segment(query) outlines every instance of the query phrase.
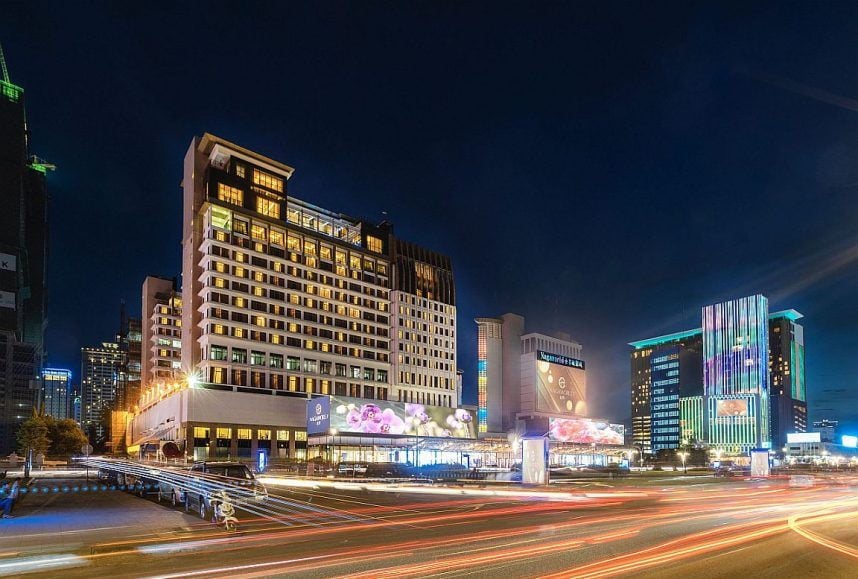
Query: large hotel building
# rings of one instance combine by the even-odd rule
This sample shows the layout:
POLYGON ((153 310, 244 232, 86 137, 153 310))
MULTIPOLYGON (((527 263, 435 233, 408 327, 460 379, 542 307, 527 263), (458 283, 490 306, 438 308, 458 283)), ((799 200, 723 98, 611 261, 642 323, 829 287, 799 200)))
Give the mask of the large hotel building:
POLYGON ((247 456, 259 449, 269 449, 274 457, 302 458, 306 437, 306 399, 314 395, 332 395, 373 400, 389 400, 455 407, 461 398, 456 365, 456 320, 455 293, 450 258, 394 237, 390 223, 374 224, 329 211, 288 196, 287 187, 293 168, 209 134, 192 141, 184 160, 181 318, 170 319, 177 311, 178 293, 152 279, 144 314, 154 320, 146 332, 145 388, 128 436, 130 450, 159 439, 185 442, 188 457, 247 456), (161 349, 155 323, 164 317, 172 335, 161 349), (159 373, 159 359, 170 372, 159 373))

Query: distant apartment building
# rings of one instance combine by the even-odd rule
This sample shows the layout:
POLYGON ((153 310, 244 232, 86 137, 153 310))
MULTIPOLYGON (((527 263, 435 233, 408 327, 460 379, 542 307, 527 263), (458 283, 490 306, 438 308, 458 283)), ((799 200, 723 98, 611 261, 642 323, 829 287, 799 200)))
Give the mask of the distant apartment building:
POLYGON ((45 368, 42 373, 42 401, 45 414, 59 420, 73 417, 73 393, 71 380, 73 375, 70 369, 45 368))
MULTIPOLYGON (((143 312, 142 363, 143 385, 144 390, 152 385, 173 382, 183 378, 181 355, 182 335, 182 298, 176 287, 175 280, 152 276, 148 276, 144 281, 142 295, 143 312)), ((139 398, 133 402, 139 403, 139 398)))
POLYGON ((787 432, 804 432, 807 424, 803 329, 795 322, 803 316, 793 309, 769 314, 767 298, 759 295, 707 306, 702 309, 702 328, 634 342, 631 354, 632 422, 634 443, 646 453, 678 447, 693 441, 702 441, 728 452, 742 453, 757 447, 781 448, 787 432))
POLYGON ((121 369, 118 382, 116 398, 113 409, 119 411, 125 411, 138 400, 141 392, 142 352, 142 325, 141 318, 128 317, 123 300, 120 313, 120 325, 116 337, 116 342, 123 353, 123 365, 121 369))
MULTIPOLYGON (((26 119, 24 90, 11 82, 4 66, 0 74, 0 455, 6 455, 17 448, 16 434, 21 423, 30 416, 39 396, 44 349, 44 335, 47 322, 47 208, 48 202, 46 172, 53 167, 32 156, 29 148, 31 135, 26 119)), ((4 57, 0 47, 0 61, 4 57)))
MULTIPOLYGON (((294 170, 287 165, 206 133, 193 141, 185 156, 181 317, 161 325, 163 300, 150 299, 143 312, 171 333, 171 344, 159 343, 158 326, 145 330, 147 385, 140 399, 140 414, 132 421, 130 448, 155 440, 175 440, 185 443, 188 454, 196 457, 248 455, 260 448, 276 449, 276 456, 301 458, 306 444, 306 399, 315 395, 333 395, 376 400, 418 401, 454 407, 459 396, 455 353, 455 296, 450 259, 395 238, 390 223, 376 224, 318 207, 287 195, 287 187, 294 170), (159 358, 183 373, 175 383, 159 385, 159 358), (174 366, 176 352, 182 356, 179 367, 174 366), (179 333, 182 346, 172 343, 179 333)), ((166 285, 149 277, 144 295, 169 292, 166 285)), ((178 307, 168 307, 167 322, 178 307)))

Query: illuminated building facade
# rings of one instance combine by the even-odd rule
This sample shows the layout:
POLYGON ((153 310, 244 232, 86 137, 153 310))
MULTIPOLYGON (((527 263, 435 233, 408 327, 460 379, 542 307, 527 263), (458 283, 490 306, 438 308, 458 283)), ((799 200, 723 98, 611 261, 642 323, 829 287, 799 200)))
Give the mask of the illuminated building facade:
POLYGON ((630 359, 631 363, 632 441, 645 455, 662 450, 678 448, 682 444, 689 444, 694 441, 683 434, 682 415, 683 402, 686 398, 702 396, 702 335, 700 330, 692 330, 629 343, 633 348, 630 359))
POLYGON ((116 342, 123 353, 123 366, 120 372, 115 403, 113 409, 120 411, 128 410, 139 399, 141 388, 142 360, 142 320, 138 318, 128 316, 123 301, 121 305, 120 324, 116 338, 116 342))
POLYGON ((769 360, 771 411, 770 434, 773 448, 782 448, 786 443, 786 434, 792 432, 806 432, 808 427, 806 393, 804 332, 802 326, 796 322, 804 316, 793 309, 771 314, 769 321, 769 360))
POLYGON ((59 420, 73 417, 73 393, 71 380, 73 375, 70 369, 45 368, 42 373, 42 396, 45 414, 59 420))
POLYGON ((268 447, 282 457, 301 458, 306 446, 306 399, 316 395, 332 395, 375 400, 402 400, 453 407, 459 398, 455 354, 455 295, 449 258, 394 238, 390 223, 375 224, 318 207, 287 195, 292 167, 209 134, 194 139, 185 156, 182 257, 181 360, 182 380, 162 387, 151 379, 140 400, 140 414, 132 421, 130 449, 152 439, 185 441, 188 456, 241 456, 268 447))
POLYGON ((47 320, 46 270, 47 266, 47 195, 46 172, 53 167, 32 156, 29 149, 29 131, 25 113, 24 90, 11 82, 4 67, 0 74, 0 453, 4 456, 17 448, 16 433, 21 423, 30 416, 38 397, 42 362, 44 354, 44 336, 47 320))
POLYGON ((803 328, 795 322, 803 316, 792 309, 769 314, 767 298, 759 295, 705 307, 702 311, 703 327, 631 343, 631 386, 633 442, 648 454, 675 443, 677 430, 681 445, 702 442, 729 452, 744 452, 757 446, 781 447, 786 432, 805 431, 807 423, 803 328), (673 391, 677 377, 666 375, 675 369, 667 367, 675 361, 661 361, 675 347, 679 352, 679 425, 674 424, 673 391), (658 369, 658 392, 654 394, 654 359, 658 369), (668 422, 658 426, 659 432, 653 432, 654 420, 668 422), (669 413, 654 418, 654 412, 669 413))
POLYGON ((395 288, 390 292, 392 317, 396 322, 391 338, 393 356, 391 362, 396 394, 390 398, 400 401, 446 407, 455 407, 461 397, 457 377, 456 354, 456 320, 455 289, 450 257, 392 237, 395 288))
POLYGON ((549 430, 549 417, 567 415, 588 416, 584 389, 586 384, 581 384, 581 399, 570 407, 552 406, 556 401, 546 399, 537 368, 538 362, 543 358, 555 359, 559 365, 577 365, 583 375, 582 346, 561 332, 553 336, 539 333, 525 333, 525 319, 520 315, 508 313, 497 318, 477 318, 478 334, 478 434, 482 436, 489 435, 504 435, 512 431, 541 430, 540 435, 549 430))
POLYGON ((142 291, 142 308, 144 322, 142 340, 142 390, 156 384, 173 382, 183 378, 181 367, 182 325, 182 298, 176 287, 175 279, 169 279, 153 276, 147 276, 144 281, 142 291))
POLYGON ((704 398, 709 445, 729 452, 737 453, 770 446, 769 427, 769 323, 768 300, 763 295, 756 295, 705 306, 702 314, 704 398))
POLYGON ((90 443, 97 447, 104 444, 108 439, 108 426, 110 417, 109 412, 115 409, 116 398, 121 375, 125 367, 125 354, 117 342, 105 342, 98 346, 81 348, 81 425, 90 438, 90 443))

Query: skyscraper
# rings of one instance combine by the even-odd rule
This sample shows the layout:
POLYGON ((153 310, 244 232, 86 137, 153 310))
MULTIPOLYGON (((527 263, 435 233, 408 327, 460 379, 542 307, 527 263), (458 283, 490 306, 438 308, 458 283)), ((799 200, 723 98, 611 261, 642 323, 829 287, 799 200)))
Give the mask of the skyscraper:
POLYGON ((90 438, 90 443, 97 447, 108 441, 108 426, 110 422, 110 411, 114 410, 120 379, 125 367, 125 355, 117 342, 105 342, 98 346, 81 348, 81 417, 82 427, 90 438))
POLYGON ((768 299, 759 294, 703 307, 703 351, 704 399, 709 445, 732 452, 740 452, 770 446, 769 427, 770 402, 769 397, 769 346, 768 299))
POLYGON ((668 449, 678 448, 683 441, 687 444, 702 438, 702 412, 693 412, 702 402, 703 387, 702 366, 702 331, 690 330, 629 343, 634 349, 631 354, 632 443, 646 454, 668 449))
MULTIPOLYGON (((143 319, 142 358, 142 385, 144 390, 153 384, 172 382, 182 378, 181 361, 182 329, 181 325, 182 313, 182 295, 177 291, 175 279, 170 279, 153 276, 146 276, 142 289, 143 319)), ((131 404, 137 404, 140 400, 134 399, 131 404)))
POLYGON ((57 419, 73 418, 72 399, 73 394, 71 381, 72 375, 71 369, 45 368, 42 374, 43 379, 42 384, 43 391, 42 395, 45 414, 57 419))
POLYGON ((0 79, 0 317, 0 454, 11 452, 15 446, 15 437, 19 424, 29 416, 38 396, 42 361, 44 353, 44 334, 46 322, 47 206, 46 171, 53 167, 30 155, 29 135, 24 106, 24 90, 11 82, 4 65, 0 79))
POLYGON ((779 448, 786 432, 805 431, 807 422, 803 330, 795 321, 803 316, 792 309, 768 314, 768 300, 763 296, 758 295, 707 306, 702 309, 702 328, 631 343, 631 372, 633 439, 646 452, 678 447, 677 441, 703 441, 726 452, 741 453, 757 447, 779 448), (676 423, 675 389, 679 385, 679 424, 676 423), (679 375, 674 375, 677 353, 679 357, 679 375), (656 420, 660 422, 657 433, 654 425, 656 420))

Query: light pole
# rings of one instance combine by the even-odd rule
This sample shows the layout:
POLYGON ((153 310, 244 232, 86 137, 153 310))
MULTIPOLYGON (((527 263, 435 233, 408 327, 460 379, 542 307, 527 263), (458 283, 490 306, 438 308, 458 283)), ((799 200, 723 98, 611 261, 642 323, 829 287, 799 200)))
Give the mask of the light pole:
POLYGON ((684 474, 687 474, 687 470, 686 461, 688 454, 688 453, 684 451, 682 452, 677 453, 680 458, 681 458, 684 472, 684 474))

